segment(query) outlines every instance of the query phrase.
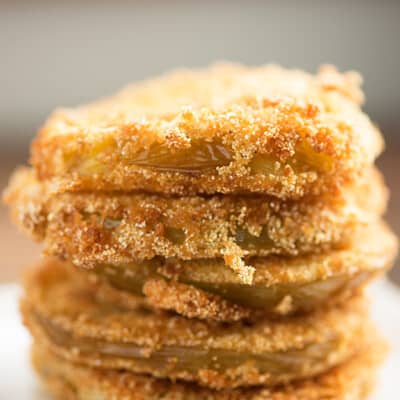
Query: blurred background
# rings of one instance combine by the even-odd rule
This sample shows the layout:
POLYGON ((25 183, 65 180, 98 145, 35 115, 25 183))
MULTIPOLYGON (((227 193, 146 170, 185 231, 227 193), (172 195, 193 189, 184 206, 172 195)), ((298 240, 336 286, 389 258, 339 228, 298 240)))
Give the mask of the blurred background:
MULTIPOLYGON (((400 234, 400 89, 400 1, 347 0, 325 1, 300 0, 268 1, 198 1, 190 0, 114 1, 74 0, 66 1, 0 0, 0 189, 4 188, 9 174, 16 164, 26 163, 30 141, 48 114, 57 106, 73 106, 111 93, 128 82, 149 77, 179 66, 203 66, 216 60, 229 60, 252 64, 275 62, 287 67, 299 67, 314 73, 320 63, 333 63, 342 70, 355 69, 364 75, 367 100, 365 109, 382 129, 386 138, 387 150, 378 163, 385 173, 392 192, 388 218, 396 231, 400 234)), ((8 222, 5 206, 0 207, 0 237, 2 260, 0 268, 0 282, 17 280, 21 270, 39 251, 39 246, 31 243, 8 222)), ((400 267, 393 270, 392 277, 400 283, 400 267)))

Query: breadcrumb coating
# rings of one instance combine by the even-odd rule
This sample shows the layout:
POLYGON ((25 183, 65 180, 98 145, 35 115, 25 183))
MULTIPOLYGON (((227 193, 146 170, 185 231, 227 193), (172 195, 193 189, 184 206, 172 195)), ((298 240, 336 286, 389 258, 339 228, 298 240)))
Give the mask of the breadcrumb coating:
POLYGON ((202 385, 215 388, 227 388, 256 385, 272 385, 316 375, 344 361, 356 353, 371 327, 367 317, 367 310, 363 298, 354 298, 344 305, 325 309, 307 316, 274 321, 263 319, 250 324, 236 323, 229 326, 208 321, 190 320, 177 316, 151 311, 140 305, 135 309, 126 309, 119 303, 110 302, 96 287, 85 280, 73 269, 55 263, 41 265, 31 270, 26 280, 22 311, 25 322, 35 338, 56 353, 69 360, 101 368, 124 369, 155 376, 196 382, 202 385))
POLYGON ((155 260, 149 263, 116 265, 99 265, 95 267, 95 278, 105 282, 103 289, 113 296, 118 292, 118 297, 125 296, 124 303, 129 304, 131 295, 136 305, 138 295, 144 295, 150 307, 171 310, 190 318, 210 319, 218 321, 231 322, 243 319, 250 320, 266 314, 270 317, 308 312, 316 308, 345 301, 361 291, 370 281, 383 273, 392 265, 397 253, 398 244, 395 236, 383 223, 371 225, 357 232, 347 248, 320 254, 315 254, 293 258, 275 257, 252 259, 247 262, 256 270, 252 285, 245 285, 234 272, 224 266, 222 260, 197 260, 185 262, 177 259, 155 260))
POLYGON ((373 162, 383 148, 383 140, 378 130, 360 108, 363 97, 360 87, 361 77, 355 72, 339 73, 333 66, 323 66, 316 75, 269 65, 258 67, 224 64, 198 70, 180 70, 155 79, 132 85, 114 96, 91 104, 73 109, 59 109, 52 114, 40 131, 32 147, 32 162, 41 180, 50 179, 55 191, 78 190, 135 191, 139 190, 180 195, 227 193, 260 193, 286 198, 299 198, 306 194, 317 194, 335 190, 350 181, 356 181, 362 171, 373 162))
MULTIPOLYGON (((285 201, 263 196, 223 196, 170 198, 146 194, 90 193, 72 193, 52 194, 46 183, 40 183, 30 169, 19 169, 13 176, 4 197, 17 224, 36 239, 45 242, 45 253, 59 256, 81 266, 92 266, 99 263, 124 263, 157 257, 175 257, 185 260, 204 258, 225 257, 225 262, 233 267, 244 257, 275 254, 292 255, 321 252, 330 248, 346 245, 359 227, 377 220, 384 211, 387 203, 387 192, 381 176, 376 170, 368 170, 355 186, 347 188, 335 196, 325 196, 297 201, 285 201)), ((236 269, 243 270, 243 264, 236 269)))
POLYGON ((193 384, 168 381, 122 371, 115 371, 83 366, 69 362, 52 354, 39 343, 35 343, 32 350, 32 359, 34 367, 41 378, 43 384, 56 399, 63 400, 85 400, 102 399, 127 400, 271 400, 363 400, 371 390, 374 384, 376 370, 386 351, 386 345, 375 334, 371 333, 366 351, 354 357, 346 363, 331 370, 317 377, 274 388, 265 388, 227 389, 218 391, 197 386, 193 384))

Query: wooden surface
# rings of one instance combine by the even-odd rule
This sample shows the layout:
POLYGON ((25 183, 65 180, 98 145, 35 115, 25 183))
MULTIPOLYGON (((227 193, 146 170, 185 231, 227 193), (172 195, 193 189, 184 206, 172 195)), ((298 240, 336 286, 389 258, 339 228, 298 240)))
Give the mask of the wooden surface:
MULTIPOLYGON (((31 241, 14 226, 13 226, 8 217, 8 212, 2 203, 0 209, 0 240, 2 252, 2 263, 0 266, 0 282, 4 282, 17 281, 20 277, 24 268, 39 259, 41 246, 31 241)), ((388 184, 391 190, 391 198, 388 213, 386 218, 400 237, 400 187, 399 183, 400 171, 400 145, 399 148, 389 148, 381 158, 378 163, 379 167, 383 170, 388 184)), ((10 173, 18 161, 3 162, 3 165, 0 164, 0 187, 2 191, 5 186, 10 173)), ((400 268, 398 259, 397 265, 390 273, 391 278, 400 285, 400 268)))

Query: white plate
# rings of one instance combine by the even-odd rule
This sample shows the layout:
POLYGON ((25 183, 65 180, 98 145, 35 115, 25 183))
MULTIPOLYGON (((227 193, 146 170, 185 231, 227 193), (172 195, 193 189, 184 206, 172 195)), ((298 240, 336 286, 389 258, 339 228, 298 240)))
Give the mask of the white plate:
MULTIPOLYGON (((20 291, 16 285, 0 285, 0 400, 48 400, 47 396, 41 391, 29 364, 29 349, 30 339, 28 334, 21 324, 18 312, 18 298, 20 291)), ((400 377, 400 291, 388 282, 384 281, 374 284, 370 291, 373 299, 372 310, 372 315, 391 344, 391 352, 383 367, 379 370, 378 383, 375 391, 369 400, 392 400, 399 399, 398 389, 400 377)))

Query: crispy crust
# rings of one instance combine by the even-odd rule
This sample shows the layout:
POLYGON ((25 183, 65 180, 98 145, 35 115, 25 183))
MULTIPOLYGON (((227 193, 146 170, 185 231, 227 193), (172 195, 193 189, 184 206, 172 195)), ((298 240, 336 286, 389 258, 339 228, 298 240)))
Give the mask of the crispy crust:
POLYGON ((184 259, 224 257, 227 264, 233 264, 242 256, 266 256, 272 254, 285 254, 294 255, 325 250, 332 247, 346 244, 359 226, 377 220, 384 211, 387 200, 387 192, 380 174, 375 170, 368 171, 357 186, 349 188, 337 195, 310 199, 299 202, 281 201, 267 197, 236 197, 228 196, 169 198, 143 194, 67 193, 51 195, 48 185, 39 183, 30 169, 20 169, 13 175, 4 200, 10 205, 14 221, 33 237, 44 242, 47 253, 65 258, 80 266, 90 266, 97 263, 123 263, 160 256, 184 259), (250 246, 246 246, 242 240, 250 240, 250 246), (264 242, 261 249, 256 242, 264 242))
POLYGON ((232 271, 224 267, 222 261, 214 260, 199 260, 184 262, 177 260, 160 261, 149 264, 114 266, 97 266, 95 275, 106 283, 102 290, 109 292, 111 296, 117 291, 119 297, 126 295, 125 304, 129 304, 129 300, 133 292, 134 304, 141 289, 151 307, 171 310, 190 318, 212 319, 218 321, 230 322, 242 319, 255 319, 266 313, 268 316, 285 315, 312 310, 328 303, 335 304, 346 300, 360 291, 372 279, 381 274, 391 266, 396 255, 398 244, 395 236, 385 224, 381 223, 368 226, 355 234, 348 248, 329 252, 325 254, 309 255, 290 259, 282 257, 273 257, 249 260, 249 264, 256 269, 252 285, 243 285, 239 277, 232 271), (243 291, 241 295, 228 294, 234 290, 243 291), (248 300, 255 291, 255 300, 248 300), (264 301, 259 300, 263 292, 265 297, 264 301), (268 287, 270 292, 265 293, 268 287))
POLYGON ((131 373, 97 369, 71 363, 60 358, 51 353, 39 343, 33 344, 32 359, 35 368, 45 386, 56 399, 65 400, 88 400, 95 399, 132 400, 239 400, 243 399, 258 400, 363 400, 372 388, 375 380, 376 367, 381 363, 386 347, 380 339, 376 338, 371 334, 369 349, 346 363, 318 377, 301 381, 290 385, 274 388, 263 388, 224 390, 219 391, 198 387, 191 384, 175 383, 146 376, 135 375, 131 373))
POLYGON ((371 164, 382 149, 383 142, 379 132, 360 108, 362 97, 359 75, 353 72, 341 74, 333 67, 325 66, 314 76, 295 70, 286 70, 276 66, 248 67, 237 65, 218 65, 202 70, 177 72, 129 87, 113 97, 79 108, 58 110, 48 120, 41 130, 32 147, 32 162, 41 179, 51 179, 55 190, 142 190, 180 195, 251 192, 268 194, 284 198, 298 198, 308 193, 318 194, 335 189, 345 183, 356 179, 361 171, 371 164), (268 161, 268 167, 258 165, 259 155, 268 161))
POLYGON ((141 307, 127 309, 118 303, 111 303, 96 286, 84 280, 72 268, 64 267, 60 264, 46 264, 33 269, 26 280, 25 295, 22 305, 24 320, 36 339, 63 357, 73 361, 104 368, 125 369, 140 373, 147 373, 156 376, 197 382, 202 385, 217 388, 245 386, 261 384, 275 384, 315 375, 345 360, 360 350, 360 344, 371 328, 367 318, 367 311, 363 300, 357 297, 341 307, 330 308, 304 317, 278 321, 263 319, 249 325, 238 323, 228 326, 202 321, 188 320, 182 317, 146 311, 141 307), (196 349, 207 349, 207 353, 222 351, 234 352, 236 358, 244 357, 242 362, 219 369, 222 358, 206 367, 188 366, 184 367, 171 361, 154 366, 135 358, 118 356, 112 353, 102 354, 101 350, 91 351, 82 347, 82 341, 93 343, 127 344, 142 348, 146 355, 143 360, 159 351, 174 347, 187 349, 188 354, 196 353, 196 349), (313 358, 300 364, 293 371, 281 370, 272 372, 271 367, 261 370, 249 360, 264 354, 281 354, 285 352, 309 351, 314 345, 323 350, 317 359, 313 358), (73 342, 67 345, 61 342, 64 335, 72 336, 73 342))

